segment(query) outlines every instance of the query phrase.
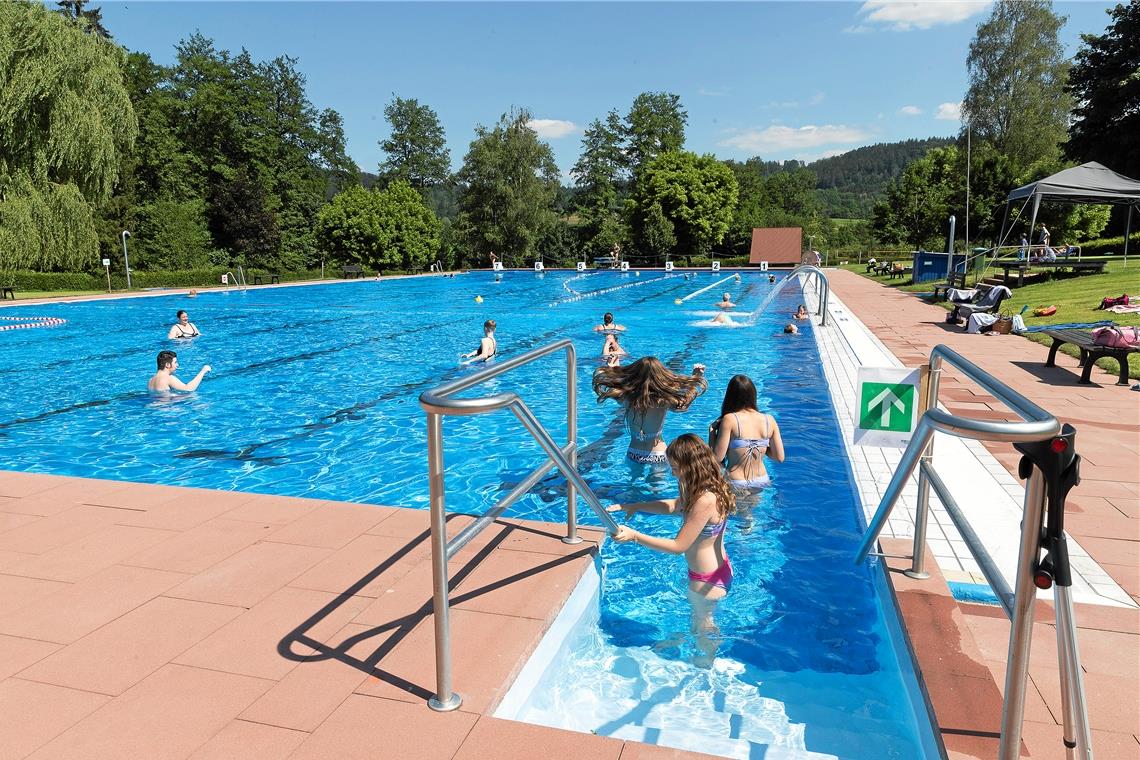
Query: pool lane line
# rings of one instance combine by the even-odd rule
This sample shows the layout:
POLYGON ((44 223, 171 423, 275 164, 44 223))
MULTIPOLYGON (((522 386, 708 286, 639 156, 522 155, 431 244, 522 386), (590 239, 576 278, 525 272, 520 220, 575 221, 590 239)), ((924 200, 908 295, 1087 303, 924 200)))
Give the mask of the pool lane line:
POLYGON ((14 321, 18 324, 4 325, 0 325, 0 331, 6 331, 57 326, 66 324, 67 320, 53 317, 33 316, 0 316, 0 320, 14 321))
POLYGON ((733 274, 698 290, 682 298, 682 302, 687 301, 729 280, 735 279, 737 275, 733 274))
POLYGON ((548 304, 551 308, 566 303, 571 303, 633 287, 641 286, 646 284, 660 282, 665 280, 672 279, 676 275, 669 274, 660 277, 645 279, 637 278, 637 281, 593 291, 589 291, 577 295, 559 299, 548 304))
POLYGON ((583 279, 600 274, 600 272, 595 272, 591 273, 583 273, 570 278, 563 282, 563 289, 575 296, 582 294, 574 289, 569 284, 575 281, 583 279))

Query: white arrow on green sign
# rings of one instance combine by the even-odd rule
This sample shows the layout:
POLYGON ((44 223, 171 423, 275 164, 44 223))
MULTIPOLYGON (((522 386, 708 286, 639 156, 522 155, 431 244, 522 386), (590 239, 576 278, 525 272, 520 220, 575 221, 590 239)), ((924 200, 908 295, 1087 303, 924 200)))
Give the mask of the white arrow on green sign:
POLYGON ((919 372, 915 370, 892 368, 877 368, 861 367, 859 371, 857 423, 854 437, 857 444, 877 446, 902 446, 906 445, 917 421, 916 407, 918 395, 919 372))

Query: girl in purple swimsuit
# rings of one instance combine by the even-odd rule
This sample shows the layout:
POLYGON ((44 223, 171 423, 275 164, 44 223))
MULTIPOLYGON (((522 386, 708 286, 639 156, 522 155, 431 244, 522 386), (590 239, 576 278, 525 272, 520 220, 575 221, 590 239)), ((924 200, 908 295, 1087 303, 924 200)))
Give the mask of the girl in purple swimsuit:
POLYGON ((624 511, 628 517, 637 512, 660 514, 681 513, 684 522, 674 538, 651 537, 623 524, 614 538, 619 543, 634 542, 665 553, 685 555, 688 567, 688 596, 692 609, 692 630, 702 654, 698 664, 711 665, 717 647, 715 638, 719 632, 712 617, 717 604, 730 590, 733 579, 733 570, 724 548, 724 530, 728 515, 735 510, 735 497, 723 477, 719 464, 708 445, 694 434, 685 434, 675 439, 666 449, 667 460, 679 483, 679 496, 675 498, 609 506, 608 511, 624 511))
POLYGON ((764 464, 765 456, 782 463, 785 457, 781 434, 775 419, 770 415, 758 411, 756 387, 747 375, 739 374, 730 379, 722 405, 722 416, 709 426, 709 442, 717 460, 726 462, 725 474, 734 493, 743 533, 750 532, 753 522, 753 512, 764 490, 772 486, 764 464))

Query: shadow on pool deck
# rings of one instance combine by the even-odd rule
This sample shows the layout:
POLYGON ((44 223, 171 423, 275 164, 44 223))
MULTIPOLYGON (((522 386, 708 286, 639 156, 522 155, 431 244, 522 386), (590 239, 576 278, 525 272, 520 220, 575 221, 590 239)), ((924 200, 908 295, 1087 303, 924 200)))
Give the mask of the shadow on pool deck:
MULTIPOLYGON (((697 757, 667 749, 496 719, 489 715, 591 562, 602 535, 583 529, 584 543, 571 547, 558 540, 565 526, 500 520, 458 552, 451 562, 454 685, 465 701, 455 713, 435 713, 424 704, 435 684, 430 547, 426 511, 0 471, 0 756, 17 757, 480 758, 531 758, 539 745, 554 756, 610 758, 697 757)), ((473 518, 453 514, 448 527, 456 531, 473 518)))

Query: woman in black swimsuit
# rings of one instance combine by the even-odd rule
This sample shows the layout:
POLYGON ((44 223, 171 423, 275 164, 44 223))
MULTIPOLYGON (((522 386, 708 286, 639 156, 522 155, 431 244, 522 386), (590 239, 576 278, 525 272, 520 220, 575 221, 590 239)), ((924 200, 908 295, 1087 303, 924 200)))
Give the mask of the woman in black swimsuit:
POLYGON ((168 339, 191 338, 197 337, 201 334, 194 324, 189 321, 187 312, 183 310, 179 310, 176 315, 177 319, 176 323, 171 327, 168 333, 168 339))
POLYGON ((497 342, 494 335, 497 323, 493 320, 487 320, 484 324, 484 337, 481 339, 479 347, 473 351, 462 355, 462 359, 470 359, 472 362, 479 361, 487 362, 497 354, 497 342))

